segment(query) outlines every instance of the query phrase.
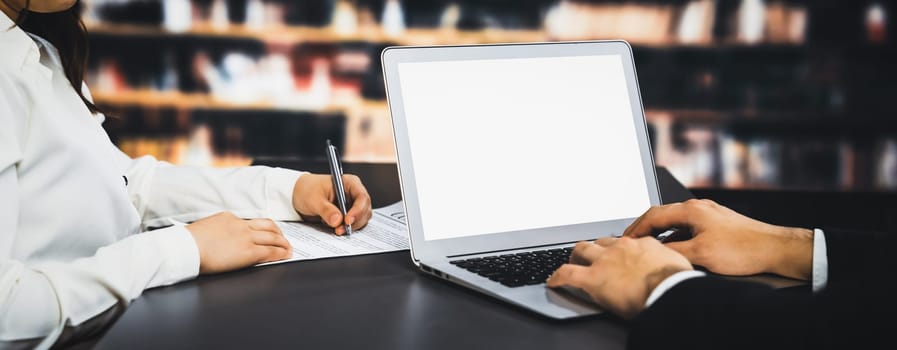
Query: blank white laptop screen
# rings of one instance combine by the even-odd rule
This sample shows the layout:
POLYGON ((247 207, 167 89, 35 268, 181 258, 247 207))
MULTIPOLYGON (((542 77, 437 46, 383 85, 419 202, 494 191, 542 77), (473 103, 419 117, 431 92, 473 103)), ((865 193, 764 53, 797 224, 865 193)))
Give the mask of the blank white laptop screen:
POLYGON ((423 231, 426 240, 452 238, 637 217, 650 207, 650 201, 635 129, 621 57, 617 55, 585 56, 401 63, 398 67, 423 231))

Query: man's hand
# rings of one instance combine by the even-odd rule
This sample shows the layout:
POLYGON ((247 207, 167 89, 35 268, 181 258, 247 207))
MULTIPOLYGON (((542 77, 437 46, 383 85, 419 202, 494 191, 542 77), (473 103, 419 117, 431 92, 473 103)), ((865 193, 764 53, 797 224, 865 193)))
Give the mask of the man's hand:
POLYGON ((749 275, 761 273, 771 273, 798 279, 807 280, 811 277, 813 242, 813 232, 807 229, 793 228, 772 225, 746 217, 728 208, 706 199, 700 200, 694 199, 684 202, 652 207, 625 230, 624 236, 635 238, 652 235, 671 229, 679 230, 672 235, 680 237, 665 245, 684 255, 692 264, 702 266, 715 273, 730 275, 749 275), (679 241, 683 236, 688 239, 679 241))
POLYGON ((303 174, 296 182, 293 192, 293 205, 296 211, 307 221, 321 221, 334 229, 334 233, 338 235, 345 234, 344 223, 349 225, 354 229, 359 229, 365 226, 372 215, 371 199, 366 189, 359 178, 354 175, 344 174, 343 179, 347 200, 351 205, 344 221, 342 213, 333 203, 335 199, 335 193, 330 175, 310 174, 303 174))
POLYGON ((649 237, 638 239, 624 237, 619 239, 613 238, 598 239, 595 243, 579 242, 574 249, 571 258, 571 263, 561 266, 547 281, 548 287, 558 287, 566 285, 582 289, 602 308, 627 319, 632 319, 645 308, 647 298, 657 285, 667 277, 677 272, 693 269, 687 259, 676 252, 663 246, 658 240, 649 237))

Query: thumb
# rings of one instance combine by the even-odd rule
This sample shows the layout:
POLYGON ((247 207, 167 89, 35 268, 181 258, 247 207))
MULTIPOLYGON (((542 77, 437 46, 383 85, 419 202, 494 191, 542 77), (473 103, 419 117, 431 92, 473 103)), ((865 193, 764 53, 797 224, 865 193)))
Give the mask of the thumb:
POLYGON ((548 286, 553 288, 567 285, 578 288, 584 289, 590 280, 588 267, 568 263, 561 266, 550 276, 546 282, 548 286))
POLYGON ((331 227, 335 227, 340 226, 343 222, 343 217, 340 211, 334 204, 327 200, 322 198, 315 202, 314 208, 315 214, 321 218, 321 221, 331 227))

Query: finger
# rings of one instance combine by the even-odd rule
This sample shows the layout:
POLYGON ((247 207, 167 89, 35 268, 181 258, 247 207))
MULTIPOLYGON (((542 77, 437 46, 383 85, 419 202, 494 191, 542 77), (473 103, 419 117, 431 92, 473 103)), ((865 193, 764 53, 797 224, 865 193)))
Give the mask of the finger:
POLYGON ((369 221, 371 220, 372 216, 372 211, 368 211, 365 213, 363 213, 357 217, 352 225, 353 229, 360 229, 366 226, 369 221))
POLYGON ((262 263, 276 261, 286 259, 291 257, 291 251, 282 247, 277 246, 265 245, 256 245, 252 247, 256 262, 257 263, 262 263))
POLYGON ((352 200, 352 207, 348 210, 345 222, 355 228, 359 228, 364 227, 370 218, 372 213, 371 198, 361 181, 357 176, 351 175, 347 175, 345 178, 346 191, 352 200))
POLYGON ((590 278, 588 267, 572 264, 564 264, 553 273, 546 282, 549 287, 572 286, 572 287, 583 288, 588 284, 590 278))
POLYGON ((269 231, 252 231, 252 242, 257 245, 261 245, 274 246, 281 247, 287 249, 292 249, 289 242, 282 234, 269 231))
POLYGON ((570 259, 570 263, 581 265, 591 265, 601 254, 604 248, 588 242, 578 242, 574 247, 571 253, 570 259))
POLYGON ((625 230, 624 235, 635 238, 650 235, 656 232, 661 232, 674 227, 689 227, 689 221, 690 207, 681 203, 675 203, 666 205, 652 207, 638 220, 625 230))
POLYGON ((268 219, 253 219, 248 220, 249 228, 253 230, 264 231, 268 231, 280 234, 281 232, 280 228, 272 220, 268 219))
POLYGON ((366 188, 359 177, 354 175, 348 174, 350 175, 344 175, 343 179, 345 188, 344 189, 347 195, 354 200, 358 200, 362 197, 369 196, 368 192, 366 188))
MULTIPOLYGON (((626 236, 632 228, 638 225, 643 219, 647 211, 644 213, 637 218, 626 228, 621 236, 626 236)), ((650 212, 650 207, 649 210, 650 212)))
POLYGON ((608 247, 616 243, 619 239, 620 238, 614 237, 605 237, 597 239, 593 243, 602 247, 608 247))
POLYGON ((313 207, 314 215, 319 216, 324 223, 333 228, 337 228, 343 224, 343 216, 338 208, 326 198, 319 198, 315 200, 313 207))

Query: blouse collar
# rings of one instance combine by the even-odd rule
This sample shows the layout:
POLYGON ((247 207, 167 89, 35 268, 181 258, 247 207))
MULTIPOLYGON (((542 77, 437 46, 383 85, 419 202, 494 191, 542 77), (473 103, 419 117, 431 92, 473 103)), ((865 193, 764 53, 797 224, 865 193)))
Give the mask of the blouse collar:
POLYGON ((19 27, 4 13, 0 11, 0 53, 0 65, 18 70, 27 62, 40 62, 40 50, 36 42, 24 31, 19 27))

